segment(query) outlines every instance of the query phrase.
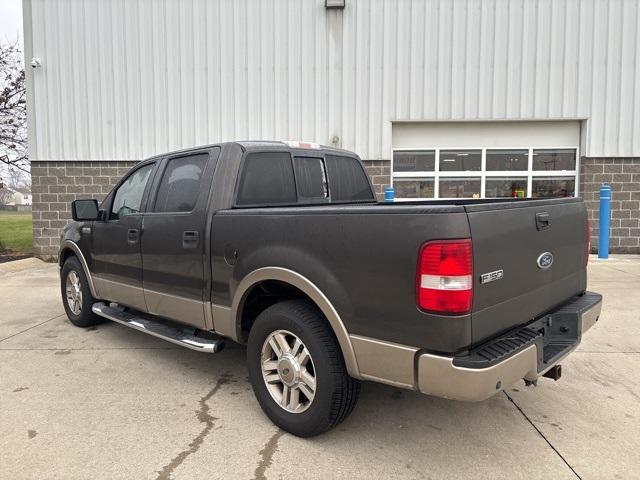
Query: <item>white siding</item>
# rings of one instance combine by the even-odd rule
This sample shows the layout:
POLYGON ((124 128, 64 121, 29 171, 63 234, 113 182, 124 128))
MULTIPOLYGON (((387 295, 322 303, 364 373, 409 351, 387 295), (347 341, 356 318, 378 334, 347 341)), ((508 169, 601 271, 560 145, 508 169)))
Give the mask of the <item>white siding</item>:
POLYGON ((323 0, 25 0, 25 12, 27 61, 39 56, 44 66, 29 73, 32 157, 39 160, 136 159, 177 148, 234 139, 302 139, 329 144, 336 135, 342 147, 354 150, 366 159, 390 159, 392 142, 391 121, 573 119, 586 119, 582 152, 585 156, 640 156, 640 1, 631 0, 346 0, 346 10, 325 10, 323 0))
POLYGON ((533 147, 538 148, 556 148, 579 147, 580 137, 580 121, 486 122, 457 122, 411 122, 394 124, 393 133, 393 147, 400 149, 465 148, 495 148, 512 149, 533 147))

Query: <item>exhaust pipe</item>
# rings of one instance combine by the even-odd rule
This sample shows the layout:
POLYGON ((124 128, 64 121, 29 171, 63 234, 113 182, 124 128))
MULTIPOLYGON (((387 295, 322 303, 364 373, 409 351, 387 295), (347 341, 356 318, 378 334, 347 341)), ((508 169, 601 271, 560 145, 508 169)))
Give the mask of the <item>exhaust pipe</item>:
POLYGON ((550 378, 556 381, 560 379, 562 374, 562 366, 560 365, 555 365, 546 372, 545 372, 543 376, 547 378, 550 378))

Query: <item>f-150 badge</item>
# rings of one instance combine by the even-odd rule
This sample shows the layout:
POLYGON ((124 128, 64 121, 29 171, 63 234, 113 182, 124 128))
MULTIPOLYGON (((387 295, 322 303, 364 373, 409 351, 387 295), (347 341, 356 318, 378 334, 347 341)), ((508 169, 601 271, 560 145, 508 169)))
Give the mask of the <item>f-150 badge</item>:
POLYGON ((501 270, 498 270, 482 274, 481 273, 480 279, 480 283, 483 284, 489 283, 495 281, 502 279, 504 275, 503 269, 499 269, 501 270))

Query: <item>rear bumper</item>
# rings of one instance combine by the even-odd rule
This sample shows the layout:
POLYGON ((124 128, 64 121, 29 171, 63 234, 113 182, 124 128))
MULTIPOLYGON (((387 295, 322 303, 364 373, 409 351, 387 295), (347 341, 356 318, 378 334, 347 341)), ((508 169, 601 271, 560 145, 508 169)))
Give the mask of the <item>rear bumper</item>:
POLYGON ((579 345, 583 334, 596 323, 600 315, 602 303, 602 295, 588 292, 584 295, 573 299, 554 311, 517 330, 478 347, 463 357, 447 357, 430 354, 419 354, 417 361, 417 379, 419 391, 426 394, 464 401, 481 401, 512 385, 521 379, 533 381, 557 364, 579 345), (517 345, 516 339, 521 339, 521 344, 517 345), (526 328, 528 335, 521 335, 526 328))
POLYGON ((572 299, 553 311, 523 326, 499 336, 473 349, 464 355, 448 356, 426 353, 418 348, 395 344, 355 335, 350 336, 359 370, 359 378, 416 390, 426 394, 463 401, 481 401, 510 386, 522 379, 533 381, 557 364, 579 345, 583 334, 593 326, 599 318, 602 304, 602 295, 588 292, 572 299))

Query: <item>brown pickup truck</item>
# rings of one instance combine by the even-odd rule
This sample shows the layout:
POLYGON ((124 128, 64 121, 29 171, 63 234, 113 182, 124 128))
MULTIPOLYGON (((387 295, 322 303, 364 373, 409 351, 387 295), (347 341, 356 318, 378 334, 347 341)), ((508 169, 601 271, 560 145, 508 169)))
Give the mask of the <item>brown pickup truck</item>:
POLYGON ((560 378, 560 361, 578 345, 583 335, 599 318, 602 296, 586 291, 589 241, 586 209, 581 199, 481 199, 378 203, 359 158, 351 152, 313 145, 276 142, 231 142, 160 155, 137 164, 99 205, 96 200, 76 200, 72 206, 74 221, 64 231, 60 248, 61 291, 68 318, 82 328, 108 319, 201 352, 218 353, 227 339, 247 345, 249 376, 260 405, 275 424, 298 436, 314 436, 335 426, 349 415, 357 401, 360 380, 371 380, 447 398, 472 401, 483 400, 522 379, 531 384, 542 376, 560 378))

